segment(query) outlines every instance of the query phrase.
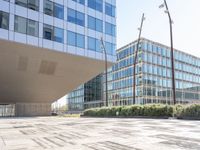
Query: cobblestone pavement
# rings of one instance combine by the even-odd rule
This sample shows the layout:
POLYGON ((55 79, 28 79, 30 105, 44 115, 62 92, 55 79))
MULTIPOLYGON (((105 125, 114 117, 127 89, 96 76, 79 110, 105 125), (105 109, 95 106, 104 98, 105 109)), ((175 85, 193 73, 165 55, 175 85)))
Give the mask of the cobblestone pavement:
POLYGON ((41 150, 45 149, 56 150, 183 150, 181 149, 190 150, 200 150, 200 121, 167 120, 157 119, 115 119, 93 118, 73 118, 51 117, 38 117, 34 118, 0 118, 0 150, 41 150))

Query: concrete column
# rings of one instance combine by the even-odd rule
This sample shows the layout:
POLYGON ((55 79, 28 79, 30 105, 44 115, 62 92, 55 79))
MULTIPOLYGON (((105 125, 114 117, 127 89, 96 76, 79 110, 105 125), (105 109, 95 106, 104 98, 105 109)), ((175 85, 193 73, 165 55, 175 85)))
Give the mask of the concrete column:
POLYGON ((51 103, 16 103, 15 108, 15 116, 18 117, 22 117, 37 116, 47 116, 51 115, 51 103))

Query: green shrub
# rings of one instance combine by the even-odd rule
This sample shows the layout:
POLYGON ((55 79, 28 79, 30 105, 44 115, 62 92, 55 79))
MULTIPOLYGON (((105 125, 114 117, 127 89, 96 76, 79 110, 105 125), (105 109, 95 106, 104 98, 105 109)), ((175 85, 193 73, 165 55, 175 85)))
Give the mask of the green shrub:
POLYGON ((179 118, 193 118, 200 119, 200 104, 190 104, 192 105, 187 105, 183 106, 177 105, 175 108, 175 112, 176 110, 175 115, 179 118))
POLYGON ((114 117, 120 115, 118 116, 127 117, 142 116, 155 117, 170 117, 174 116, 178 118, 186 118, 184 117, 191 118, 195 118, 200 119, 200 104, 184 105, 176 105, 176 106, 160 104, 147 104, 145 105, 138 105, 124 106, 120 106, 106 107, 98 108, 88 109, 84 111, 84 116, 101 117, 114 117))

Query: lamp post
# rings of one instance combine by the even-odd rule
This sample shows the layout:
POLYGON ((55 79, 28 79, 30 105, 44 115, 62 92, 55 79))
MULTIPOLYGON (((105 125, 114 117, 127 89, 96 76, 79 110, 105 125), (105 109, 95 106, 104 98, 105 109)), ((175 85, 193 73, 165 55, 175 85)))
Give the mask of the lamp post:
POLYGON ((104 43, 103 38, 101 38, 101 42, 102 46, 101 46, 103 53, 104 51, 105 61, 105 80, 106 86, 105 84, 106 92, 106 96, 105 94, 106 98, 105 96, 106 102, 106 108, 108 105, 108 74, 107 76, 108 72, 108 68, 107 70, 108 66, 107 59, 107 54, 104 43))
POLYGON ((175 80, 174 71, 175 73, 174 68, 174 55, 173 51, 174 53, 173 44, 173 34, 172 27, 173 21, 172 21, 170 13, 168 7, 166 0, 163 1, 165 2, 158 7, 161 8, 165 7, 167 9, 163 12, 167 13, 169 20, 170 30, 170 34, 171 50, 171 59, 172 75, 172 85, 173 101, 174 106, 176 103, 176 97, 175 84, 175 80))
POLYGON ((137 41, 137 45, 135 53, 135 58, 133 54, 134 61, 133 68, 133 104, 135 104, 136 100, 136 96, 135 92, 136 86, 135 80, 136 76, 136 68, 137 58, 139 47, 141 35, 143 25, 143 21, 145 20, 144 14, 143 12, 142 16, 140 28, 138 28, 139 32, 139 36, 137 41))

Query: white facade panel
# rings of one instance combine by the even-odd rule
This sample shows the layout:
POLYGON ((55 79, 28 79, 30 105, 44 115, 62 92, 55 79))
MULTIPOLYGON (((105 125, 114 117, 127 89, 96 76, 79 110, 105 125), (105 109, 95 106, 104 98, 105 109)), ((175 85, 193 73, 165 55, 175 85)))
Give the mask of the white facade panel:
MULTIPOLYGON (((12 41, 13 40, 17 42, 25 43, 54 50, 72 53, 73 54, 78 54, 83 55, 89 57, 100 59, 100 55, 95 55, 95 51, 88 51, 88 36, 95 38, 100 40, 102 36, 106 43, 107 42, 111 43, 116 44, 116 37, 111 36, 105 34, 105 21, 116 25, 116 18, 109 16, 105 14, 105 2, 115 5, 117 1, 113 0, 103 0, 103 13, 88 7, 87 0, 85 0, 85 6, 79 3, 71 0, 53 0, 53 2, 59 4, 64 5, 64 19, 60 19, 55 17, 44 14, 43 11, 44 11, 43 6, 44 5, 43 0, 39 0, 39 10, 37 11, 32 10, 18 4, 15 4, 15 0, 10 0, 10 3, 2 0, 0 0, 0 10, 10 13, 9 24, 9 31, 2 32, 0 36, 4 38, 12 41), (39 33, 38 37, 33 37, 23 34, 15 32, 13 34, 14 28, 14 23, 15 15, 30 19, 39 22, 39 33), (63 43, 58 43, 53 41, 54 31, 49 31, 52 41, 44 39, 43 34, 43 25, 46 24, 63 29, 64 31, 63 43), (85 49, 78 48, 67 44, 67 30, 80 34, 85 35, 85 49), (75 23, 72 23, 67 20, 67 8, 70 8, 85 14, 85 27, 81 26, 75 23), (88 28, 88 15, 89 15, 102 20, 103 22, 103 31, 99 32, 88 28)), ((48 36, 48 33, 45 34, 48 36)))
POLYGON ((27 38, 25 34, 23 34, 15 32, 14 35, 14 39, 17 43, 18 42, 26 44, 26 43, 27 39, 26 41, 27 38))
POLYGON ((39 12, 28 9, 28 18, 32 20, 39 21, 39 12))
POLYGON ((39 46, 39 41, 38 43, 39 38, 27 35, 27 44, 29 44, 35 46, 39 46))
POLYGON ((9 3, 5 1, 1 0, 0 1, 1 5, 0 6, 0 10, 5 12, 9 12, 9 3))
POLYGON ((62 43, 54 42, 53 45, 54 50, 63 52, 63 44, 62 43))
POLYGON ((27 11, 28 9, 21 6, 15 5, 15 14, 19 16, 27 18, 27 11))
POLYGON ((44 39, 43 40, 43 46, 44 48, 53 49, 53 41, 48 40, 44 39))
POLYGON ((0 38, 7 40, 8 40, 8 34, 9 36, 8 30, 2 29, 0 27, 0 38))

